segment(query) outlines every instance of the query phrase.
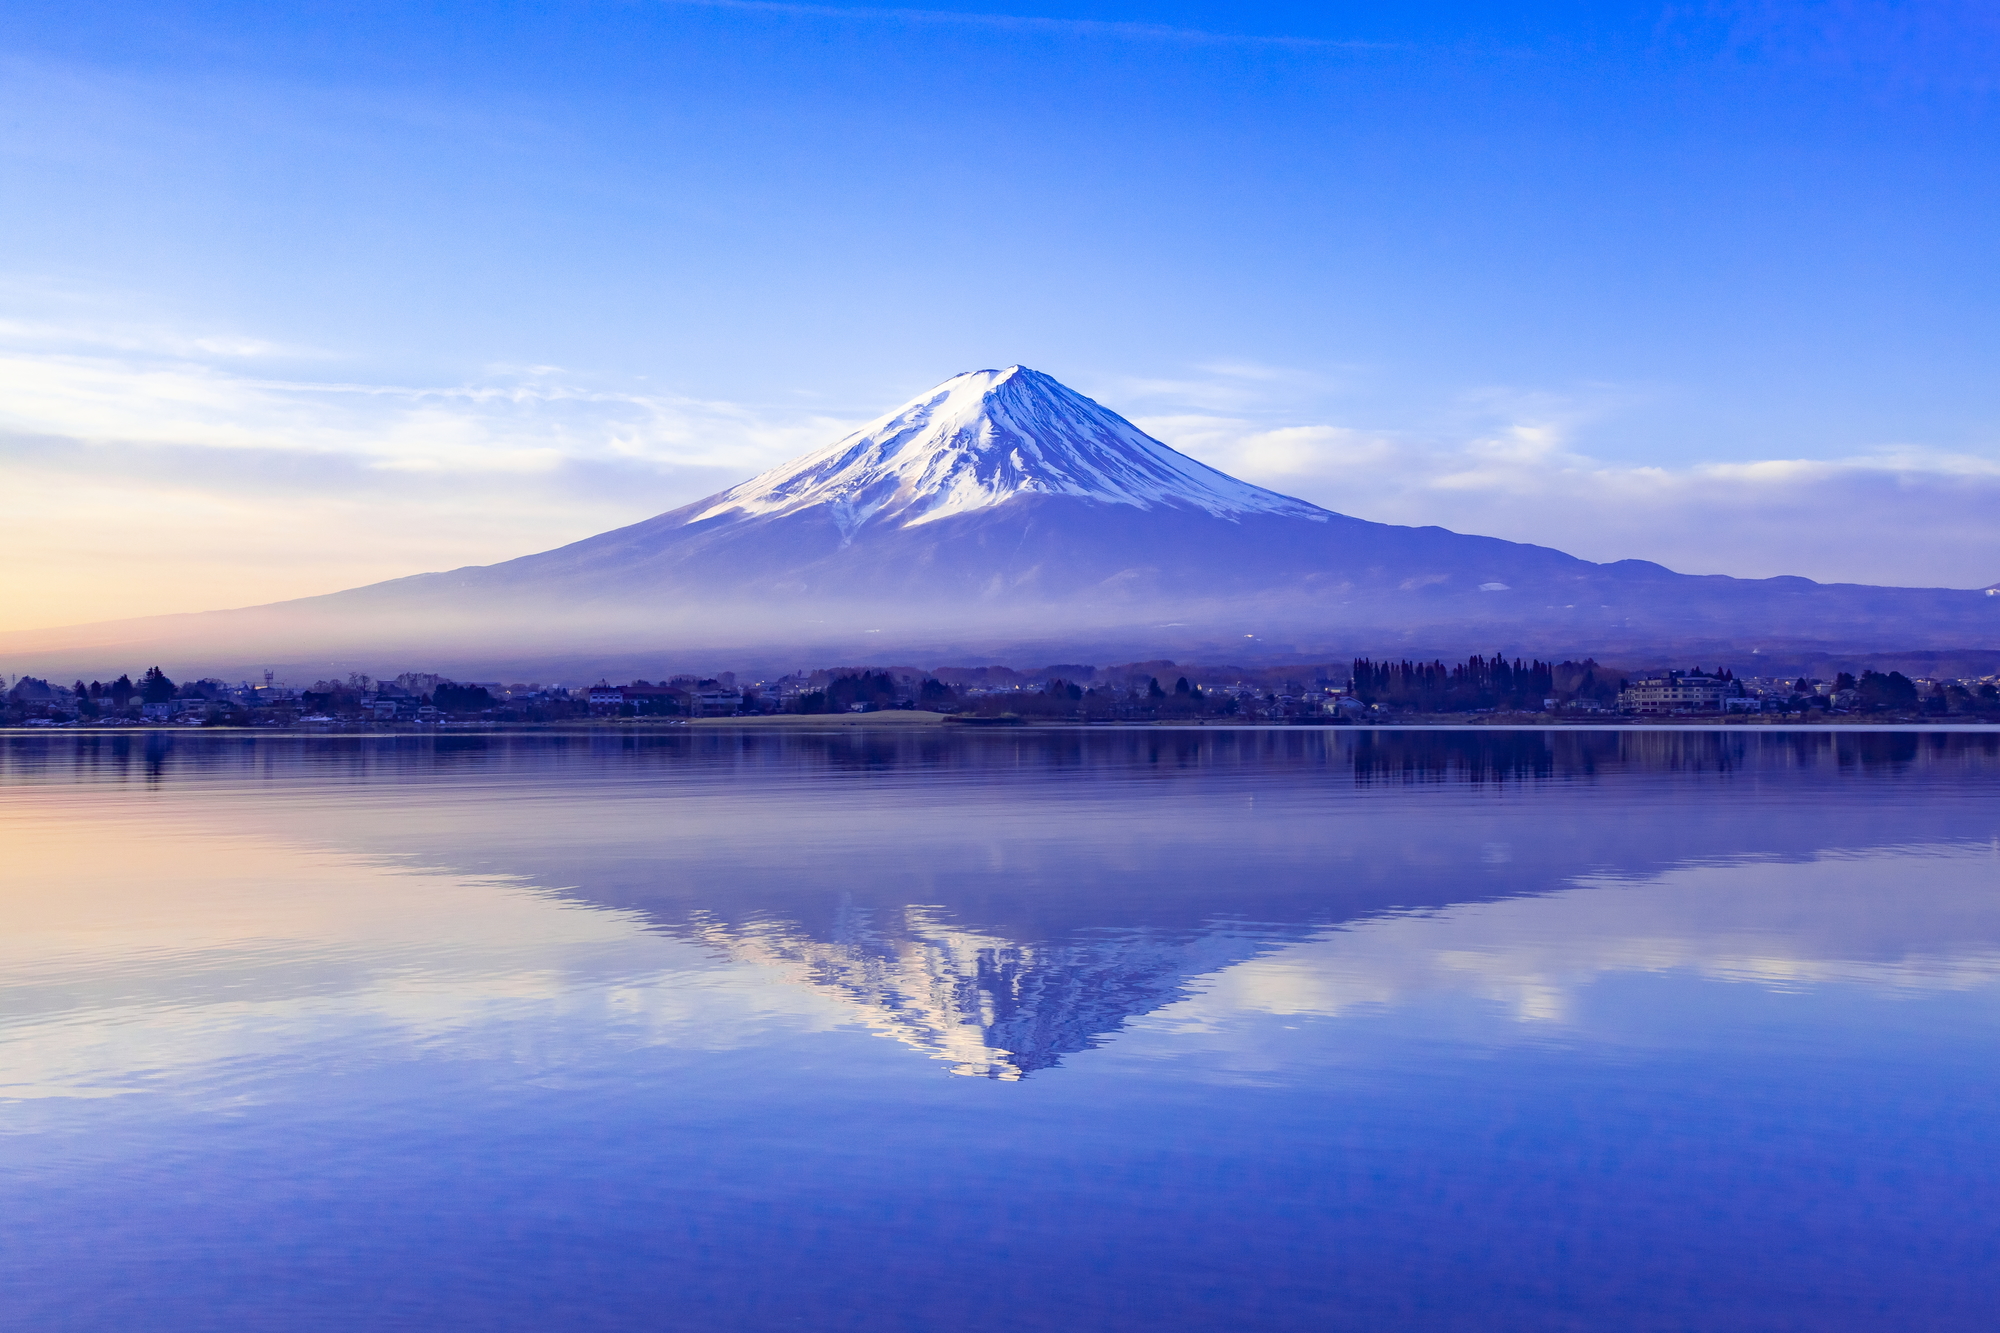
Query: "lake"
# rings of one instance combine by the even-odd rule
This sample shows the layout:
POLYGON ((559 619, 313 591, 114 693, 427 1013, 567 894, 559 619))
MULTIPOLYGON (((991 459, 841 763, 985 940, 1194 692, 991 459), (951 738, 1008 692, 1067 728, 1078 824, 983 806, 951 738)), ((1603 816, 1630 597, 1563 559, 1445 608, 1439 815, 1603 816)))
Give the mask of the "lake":
POLYGON ((1872 732, 1304 729, 263 737, 206 733, 0 736, 0 1284, 12 1328, 61 1329, 1319 1330, 1990 1330, 2000 1237, 2000 735, 1872 732))

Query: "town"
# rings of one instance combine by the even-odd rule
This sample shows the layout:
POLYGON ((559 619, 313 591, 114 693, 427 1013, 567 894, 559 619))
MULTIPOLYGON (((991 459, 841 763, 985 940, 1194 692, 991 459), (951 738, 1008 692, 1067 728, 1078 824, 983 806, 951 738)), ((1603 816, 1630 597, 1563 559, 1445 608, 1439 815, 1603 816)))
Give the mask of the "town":
POLYGON ((0 724, 30 727, 251 727, 331 730, 686 723, 698 720, 920 712, 967 724, 1156 724, 1371 725, 1439 719, 1586 722, 1675 719, 1732 721, 1939 720, 2000 722, 2000 676, 1940 680, 1869 670, 1822 679, 1739 676, 1725 668, 1630 673, 1593 661, 1550 663, 1474 655, 1461 663, 1357 660, 1342 664, 1250 668, 1185 666, 1166 659, 1107 667, 1064 663, 1029 671, 1000 666, 827 668, 747 681, 730 672, 587 684, 453 680, 438 674, 412 672, 381 680, 360 673, 293 686, 266 672, 260 682, 208 678, 176 682, 157 667, 113 680, 59 684, 29 675, 7 680, 0 724))

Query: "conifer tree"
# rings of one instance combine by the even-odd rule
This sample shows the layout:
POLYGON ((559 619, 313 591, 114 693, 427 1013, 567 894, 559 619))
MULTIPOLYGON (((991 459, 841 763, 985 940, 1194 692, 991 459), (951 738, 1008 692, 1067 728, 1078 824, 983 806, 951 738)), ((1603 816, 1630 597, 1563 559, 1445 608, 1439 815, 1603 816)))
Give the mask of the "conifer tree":
POLYGON ((156 665, 148 670, 139 685, 139 692, 143 702, 152 704, 169 702, 174 696, 176 688, 175 683, 156 665))

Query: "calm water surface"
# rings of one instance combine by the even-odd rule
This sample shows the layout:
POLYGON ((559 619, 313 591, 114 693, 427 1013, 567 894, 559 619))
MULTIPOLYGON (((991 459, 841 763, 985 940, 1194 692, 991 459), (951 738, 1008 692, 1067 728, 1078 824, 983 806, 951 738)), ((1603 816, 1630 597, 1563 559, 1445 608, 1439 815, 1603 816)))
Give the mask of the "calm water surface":
POLYGON ((307 738, 26 735, 0 738, 0 1279, 9 1327, 42 1329, 1339 1330, 1991 1330, 2000 1262, 2000 738, 1965 734, 1208 732, 307 738))

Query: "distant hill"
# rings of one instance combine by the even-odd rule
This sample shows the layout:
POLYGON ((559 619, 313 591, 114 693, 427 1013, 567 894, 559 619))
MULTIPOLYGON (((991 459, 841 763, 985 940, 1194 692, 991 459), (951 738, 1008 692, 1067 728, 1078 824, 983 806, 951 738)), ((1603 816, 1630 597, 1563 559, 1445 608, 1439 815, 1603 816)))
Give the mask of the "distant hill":
POLYGON ((960 374, 845 439, 715 495, 628 527, 499 564, 417 576, 270 606, 0 636, 0 659, 24 669, 103 659, 248 664, 267 661, 612 662, 710 651, 876 655, 1097 647, 1106 655, 1311 652, 1495 646, 1530 651, 1825 649, 1962 649, 2000 646, 2000 598, 1982 590, 1918 589, 1681 574, 1642 560, 1596 564, 1538 545, 1360 520, 1245 483, 1179 453, 1048 376, 1020 366, 960 374))

